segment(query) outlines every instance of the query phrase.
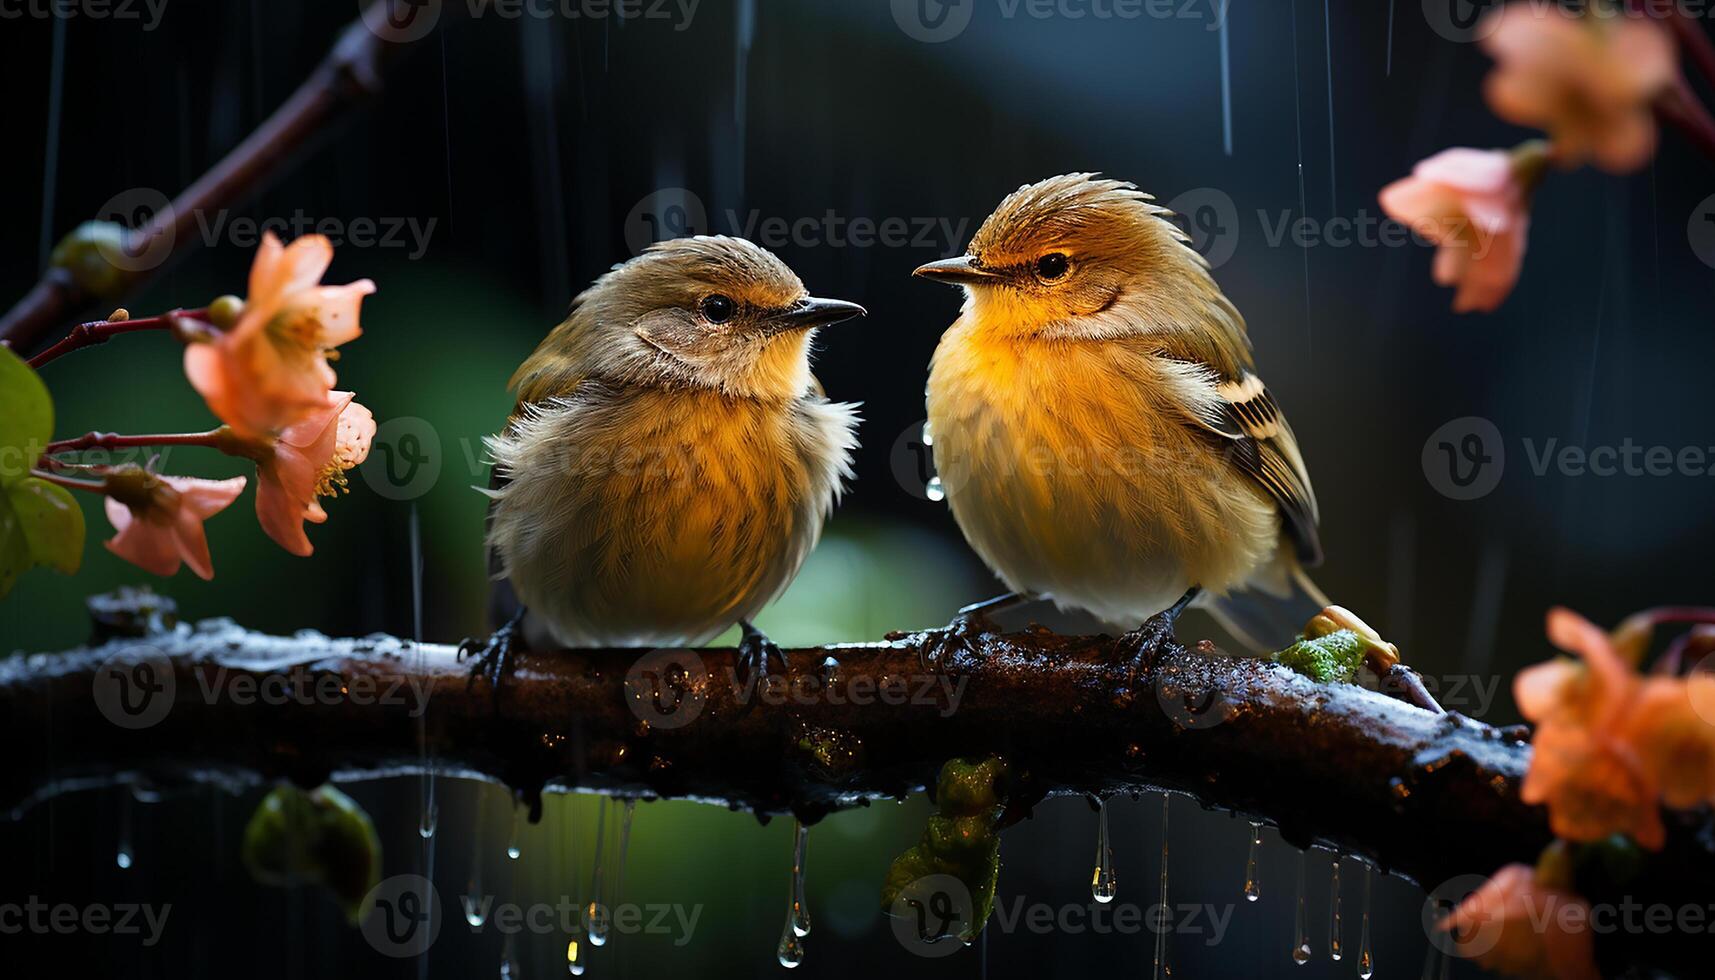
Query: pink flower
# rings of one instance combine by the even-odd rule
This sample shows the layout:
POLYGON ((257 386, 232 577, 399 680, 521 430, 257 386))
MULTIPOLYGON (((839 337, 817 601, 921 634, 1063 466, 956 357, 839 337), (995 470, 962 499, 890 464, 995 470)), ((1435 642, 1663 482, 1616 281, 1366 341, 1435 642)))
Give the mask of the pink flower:
MULTIPOLYGON (((1547 804, 1554 834, 1568 840, 1595 841, 1617 832, 1629 833, 1643 848, 1660 849, 1666 836, 1659 812, 1664 761, 1680 751, 1680 742, 1666 739, 1684 732, 1678 716, 1664 729, 1667 719, 1650 715, 1672 701, 1664 685, 1684 690, 1683 680, 1653 677, 1647 686, 1617 649, 1611 636, 1570 610, 1555 607, 1547 616, 1547 634, 1553 644, 1580 657, 1581 664, 1560 660, 1527 668, 1515 679, 1514 692, 1522 714, 1538 726, 1532 741, 1534 754, 1520 793, 1524 802, 1547 804)), ((1715 765, 1715 743, 1708 744, 1709 761, 1715 765)), ((1681 798, 1681 787, 1676 785, 1675 800, 1681 798)), ((1715 768, 1705 768, 1706 775, 1715 776, 1715 768)), ((1682 696, 1687 712, 1692 703, 1682 696)))
POLYGON ((174 575, 182 563, 188 563, 194 573, 206 580, 213 578, 212 564, 203 526, 204 520, 228 507, 246 486, 246 478, 240 477, 220 481, 157 475, 134 470, 135 477, 119 477, 105 502, 106 515, 118 534, 104 543, 112 553, 160 577, 174 575))
POLYGON ((1451 932, 1459 955, 1472 959, 1485 968, 1509 977, 1563 980, 1598 980, 1600 975, 1594 963, 1594 946, 1589 904, 1573 892, 1541 881, 1535 869, 1525 864, 1507 864, 1442 920, 1438 928, 1451 932))
POLYGON ((1641 167, 1654 153, 1657 135, 1650 103, 1677 79, 1676 51, 1671 37, 1657 23, 1634 17, 1581 17, 1559 6, 1516 2, 1489 13, 1484 48, 1498 64, 1485 83, 1487 99, 1494 112, 1510 122, 1544 128, 1553 138, 1556 158, 1568 163, 1591 159, 1601 168, 1613 173, 1628 173, 1641 167))
POLYGON ((360 335, 359 309, 362 298, 376 290, 370 279, 341 286, 318 285, 333 256, 332 246, 323 235, 306 235, 285 246, 270 231, 257 252, 250 275, 249 294, 237 322, 208 342, 192 342, 185 349, 185 371, 190 382, 204 398, 213 413, 239 434, 250 437, 270 434, 308 412, 325 406, 336 377, 328 361, 334 348, 360 335))
POLYGON ((1516 283, 1524 255, 1529 221, 1528 199, 1540 169, 1541 148, 1528 143, 1513 154, 1497 150, 1449 148, 1416 164, 1411 175, 1382 188, 1378 200, 1386 213, 1438 247, 1433 266, 1433 278, 1438 285, 1457 287, 1453 306, 1454 312, 1492 311, 1504 301, 1516 283))
POLYGON ((328 516, 317 500, 322 496, 334 496, 346 489, 345 473, 365 460, 377 427, 371 411, 355 401, 352 392, 331 392, 329 403, 287 426, 258 458, 257 514, 264 531, 287 552, 306 557, 314 550, 303 530, 303 521, 324 523, 328 516))

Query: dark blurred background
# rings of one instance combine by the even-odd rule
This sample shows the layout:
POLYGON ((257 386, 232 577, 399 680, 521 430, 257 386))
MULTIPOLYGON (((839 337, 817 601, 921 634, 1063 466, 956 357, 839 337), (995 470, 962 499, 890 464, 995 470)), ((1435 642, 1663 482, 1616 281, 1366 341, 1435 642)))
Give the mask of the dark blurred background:
MULTIPOLYGON (((410 515, 422 522, 424 637, 444 641, 483 631, 481 439, 505 418, 507 377, 584 284, 657 233, 744 233, 775 249, 817 293, 863 301, 872 315, 822 334, 816 370, 831 397, 865 402, 858 477, 801 578, 758 622, 784 644, 854 641, 939 622, 997 585, 967 552, 944 505, 925 499, 918 434, 927 361, 959 298, 908 275, 918 263, 956 252, 999 198, 1023 182, 1071 170, 1104 170, 1178 203, 1249 324, 1263 372, 1294 423, 1322 500, 1326 591, 1373 622, 1468 715, 1511 721, 1510 675, 1545 654, 1543 610, 1562 602, 1606 623, 1645 605, 1706 599, 1713 481, 1704 471, 1661 477, 1536 472, 1530 455, 1555 445, 1715 447, 1707 399, 1713 250, 1699 231, 1715 190, 1707 164, 1666 133, 1658 160, 1635 177, 1555 173, 1539 191, 1522 283, 1497 315, 1453 316, 1422 244, 1378 244, 1376 190, 1445 145, 1508 146, 1532 134, 1498 123, 1480 102, 1485 55, 1438 29, 1434 3, 1250 0, 1195 0, 1146 5, 928 0, 658 4, 624 20, 602 5, 453 3, 389 78, 385 97, 321 140, 283 180, 207 223, 216 230, 127 306, 141 315, 241 291, 254 246, 245 221, 331 220, 343 236, 329 280, 379 283, 338 371, 383 423, 376 452, 302 561, 273 548, 248 517, 249 496, 210 524, 217 578, 155 581, 192 618, 223 615, 265 630, 411 631, 410 515), (1473 415, 1494 424, 1506 457, 1497 486, 1476 500, 1450 500, 1424 449, 1440 427, 1473 415), (854 241, 852 221, 876 222, 883 241, 854 241), (396 239, 363 241, 364 220, 396 239), (1302 244, 1282 223, 1311 220, 1302 244)), ((229 150, 300 83, 355 12, 354 3, 133 2, 129 18, 15 5, 0 25, 0 88, 6 96, 0 299, 24 294, 57 236, 110 205, 176 193, 229 150)), ((172 903, 162 941, 80 935, 0 935, 9 959, 138 976, 496 975, 504 939, 449 918, 426 966, 381 957, 317 893, 258 888, 237 862, 238 835, 258 796, 203 792, 145 805, 112 793, 68 795, 0 826, 0 901, 172 903), (114 865, 127 826, 136 857, 127 871, 114 865)), ((590 975, 771 975, 787 889, 790 825, 681 802, 640 805, 625 875, 625 900, 701 909, 693 936, 625 935, 591 955, 590 975)), ((835 814, 810 835, 808 975, 1065 975, 1150 969, 1151 934, 993 929, 981 948, 938 962, 902 950, 875 906, 886 862, 921 833, 925 802, 835 814)), ((1355 974, 1364 871, 1344 864, 1344 960, 1328 959, 1329 854, 1307 858, 1310 963, 1291 962, 1298 854, 1264 830, 1261 901, 1242 901, 1247 824, 1173 800, 1171 901, 1210 904, 1228 927, 1173 940, 1179 976, 1355 974)), ((417 836, 417 781, 347 787, 378 820, 389 873, 429 870, 450 907, 476 864, 501 902, 585 901, 597 801, 555 799, 509 862, 503 791, 442 780, 440 832, 427 849, 417 836)), ((209 422, 165 337, 125 337, 47 368, 60 433, 199 429, 209 422)), ((1087 906, 1095 817, 1084 801, 1056 800, 1005 838, 1000 901, 1087 906)), ((0 651, 65 649, 86 636, 83 596, 147 577, 104 551, 105 517, 91 506, 84 571, 73 580, 34 571, 0 605, 0 651)), ((1373 941, 1380 976, 1416 975, 1425 958, 1421 891, 1396 879, 1375 879, 1373 941)), ((1153 904, 1159 866, 1160 798, 1112 803, 1122 903, 1153 904)), ((519 934, 516 976, 564 971, 564 934, 519 934)), ((230 475, 228 461, 179 450, 172 471, 230 475)), ((1069 629, 1093 626, 1035 608, 1022 615, 1069 629)), ((1182 632, 1214 631, 1199 615, 1182 632)))

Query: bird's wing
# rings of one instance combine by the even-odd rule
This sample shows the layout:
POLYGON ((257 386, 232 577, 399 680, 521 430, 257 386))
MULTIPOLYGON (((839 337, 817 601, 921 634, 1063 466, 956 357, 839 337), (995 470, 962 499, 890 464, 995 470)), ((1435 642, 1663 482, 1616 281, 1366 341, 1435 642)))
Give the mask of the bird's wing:
POLYGON ((1226 452, 1238 468, 1259 483, 1276 501, 1292 533, 1300 561, 1307 566, 1319 564, 1323 556, 1318 534, 1319 508, 1295 437, 1281 410, 1258 375, 1244 368, 1233 377, 1223 377, 1212 369, 1205 375, 1212 384, 1213 396, 1187 405, 1192 422, 1224 439, 1226 452))

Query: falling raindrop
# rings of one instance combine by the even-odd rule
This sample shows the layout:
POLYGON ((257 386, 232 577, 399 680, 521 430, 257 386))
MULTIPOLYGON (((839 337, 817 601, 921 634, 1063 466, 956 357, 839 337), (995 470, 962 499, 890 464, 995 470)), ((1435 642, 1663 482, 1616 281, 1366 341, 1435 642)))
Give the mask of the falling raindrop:
POLYGON ((1153 975, 1154 980, 1164 980, 1171 975, 1168 936, 1172 928, 1168 898, 1169 872, 1169 811, 1170 797, 1164 792, 1162 797, 1161 860, 1158 903, 1160 910, 1155 939, 1153 975))
POLYGON ((1343 954, 1342 938, 1341 877, 1340 859, 1337 853, 1332 860, 1330 886, 1330 917, 1328 945, 1330 958, 1335 961, 1339 961, 1343 954))
POLYGON ((592 946, 602 946, 607 942, 609 921, 607 909, 603 903, 604 867, 604 849, 609 801, 606 797, 600 797, 597 806, 598 812, 592 873, 591 898, 585 909, 585 927, 589 942, 592 946))
POLYGON ((461 903, 467 923, 473 928, 481 928, 486 920, 487 910, 484 900, 482 880, 484 859, 483 837, 485 810, 484 803, 486 796, 481 789, 481 783, 478 787, 475 803, 475 815, 474 826, 471 833, 472 845, 471 867, 466 892, 461 898, 461 903))
MULTIPOLYGON (((438 805, 436 797, 435 767, 429 754, 426 729, 427 713, 419 710, 416 721, 416 733, 420 765, 420 811, 419 834, 425 840, 433 839, 438 825, 438 805)), ((423 570, 420 519, 414 503, 409 514, 410 566, 412 592, 413 632, 413 646, 418 654, 418 669, 421 674, 426 665, 426 653, 422 646, 423 596, 423 570)))
POLYGON ((1364 884, 1362 905, 1360 947, 1358 966, 1358 973, 1361 980, 1370 980, 1374 972, 1374 964, 1371 946, 1370 923, 1371 888, 1373 879, 1373 870, 1366 864, 1364 875, 1364 884))
POLYGON ((777 959, 781 966, 790 969, 801 965, 805 957, 805 949, 801 940, 811 932, 811 921, 807 907, 805 884, 805 866, 807 854, 808 828, 800 821, 795 821, 792 864, 790 875, 787 913, 777 948, 777 959))
POLYGON ((583 946, 575 939, 568 941, 567 950, 567 968, 570 975, 581 976, 585 972, 586 966, 583 957, 583 946))
POLYGON ((1305 965, 1311 958, 1312 950, 1309 938, 1306 912, 1307 906, 1306 883, 1306 853, 1301 851, 1299 857, 1297 876, 1294 924, 1294 941, 1291 953, 1293 961, 1299 965, 1305 965))
POLYGON ((1247 901, 1254 902, 1260 898, 1260 884, 1258 872, 1258 859, 1261 840, 1261 830, 1262 824, 1259 820, 1250 822, 1251 832, 1246 868, 1246 874, 1244 886, 1244 895, 1247 901))
POLYGON ((122 870, 131 868, 134 861, 133 830, 133 793, 127 789, 121 791, 117 846, 115 860, 117 867, 122 870))
POLYGON ((521 972, 517 959, 514 939, 514 935, 509 933, 504 937, 500 973, 501 980, 520 980, 521 972))
POLYGON ((509 859, 518 860, 521 855, 521 838, 524 810, 515 802, 512 815, 511 828, 506 853, 509 859))
POLYGON ((1104 904, 1112 901, 1117 895, 1117 880, 1114 871, 1105 800, 1098 805, 1098 835, 1096 847, 1095 865, 1092 877, 1092 895, 1096 901, 1104 904))
POLYGON ((944 500, 946 495, 943 483, 938 475, 931 478, 926 485, 925 490, 925 495, 928 500, 936 502, 944 500))
POLYGON ((924 446, 933 446, 933 437, 931 424, 929 420, 925 420, 922 425, 921 434, 921 440, 924 446))

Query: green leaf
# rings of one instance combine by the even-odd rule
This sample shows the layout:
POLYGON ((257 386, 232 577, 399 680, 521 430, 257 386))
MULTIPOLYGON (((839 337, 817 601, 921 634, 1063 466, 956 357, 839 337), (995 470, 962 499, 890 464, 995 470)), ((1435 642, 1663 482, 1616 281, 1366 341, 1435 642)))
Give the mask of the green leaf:
POLYGON ((83 513, 73 497, 66 489, 33 477, 14 483, 0 492, 0 598, 7 594, 18 576, 32 567, 45 565, 65 574, 74 574, 80 567, 86 532, 83 513))
POLYGON ((47 389, 37 374, 17 355, 7 348, 0 347, 0 487, 7 486, 27 477, 36 460, 51 438, 53 427, 53 405, 47 389))
MULTIPOLYGON (((943 906, 936 927, 957 926, 957 938, 968 943, 980 932, 992 911, 999 871, 999 820, 1005 807, 999 785, 1006 772, 1006 763, 997 756, 979 760, 952 759, 943 765, 937 784, 938 812, 930 817, 920 842, 899 855, 891 864, 882 884, 881 906, 889 915, 901 915, 911 904, 932 904, 937 891, 943 906), (943 883, 954 879, 960 887, 950 889, 943 883)), ((919 940, 935 941, 927 935, 919 935, 919 940)))
POLYGON ((48 566, 66 575, 75 574, 80 567, 86 532, 83 513, 70 491, 32 476, 7 487, 6 494, 35 564, 48 566))
POLYGON ((257 882, 288 887, 311 882, 326 887, 354 924, 361 918, 364 897, 379 883, 382 848, 370 817, 353 799, 327 784, 310 793, 284 783, 271 792, 257 808, 245 830, 241 859, 257 882))

